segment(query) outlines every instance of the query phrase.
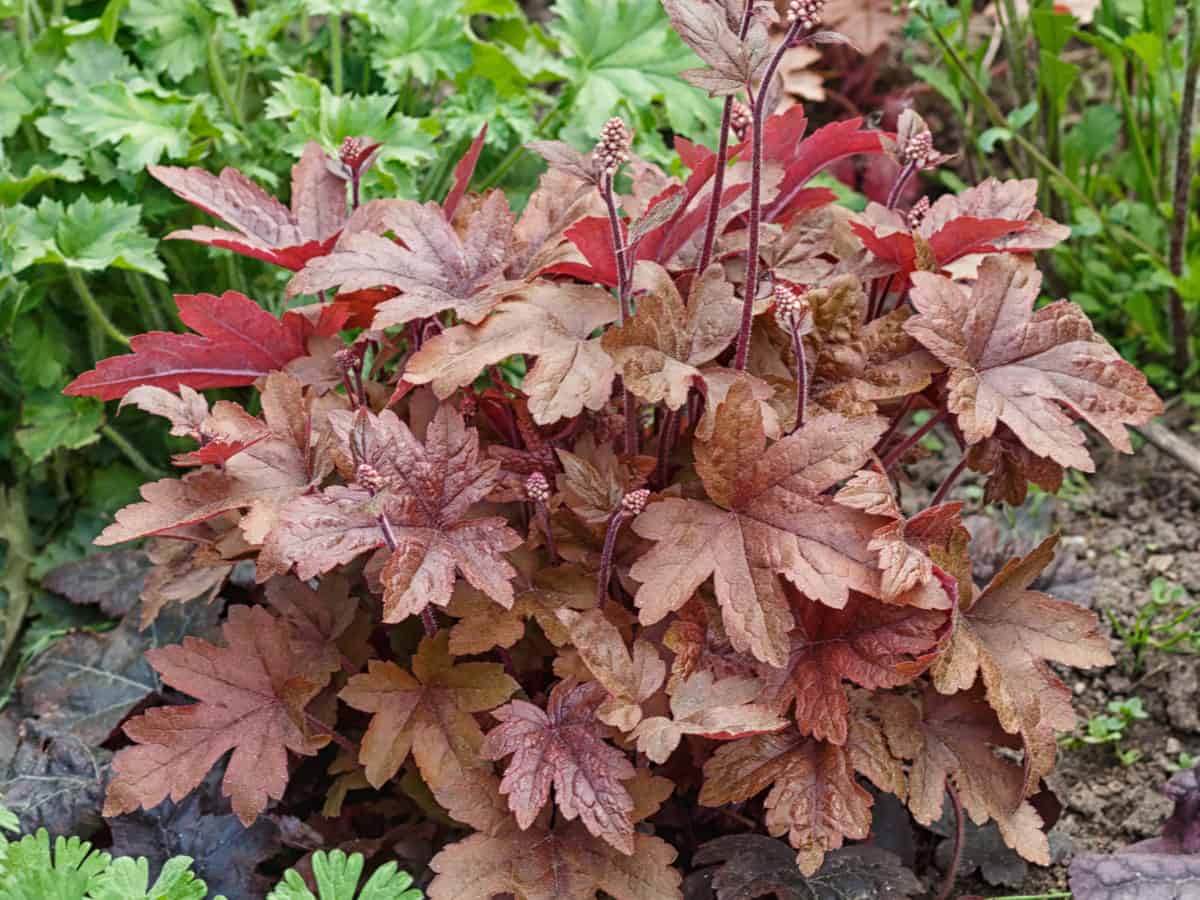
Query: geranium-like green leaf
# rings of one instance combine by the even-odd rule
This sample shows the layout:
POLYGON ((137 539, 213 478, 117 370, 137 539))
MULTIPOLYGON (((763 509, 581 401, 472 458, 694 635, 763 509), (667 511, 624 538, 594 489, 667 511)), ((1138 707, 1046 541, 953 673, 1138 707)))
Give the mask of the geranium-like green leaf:
MULTIPOLYGON (((144 857, 135 859, 127 857, 117 859, 104 871, 94 877, 86 900, 206 900, 208 893, 205 882, 197 878, 191 870, 191 857, 178 856, 168 860, 151 887, 149 863, 144 857)), ((222 896, 212 900, 225 900, 222 896)))
POLYGON ((319 850, 312 858, 312 866, 319 894, 313 895, 295 869, 289 869, 282 880, 268 896, 268 900, 422 900, 424 894, 419 890, 411 887, 413 880, 407 873, 399 870, 393 861, 379 868, 363 886, 359 892, 355 893, 363 870, 364 858, 359 852, 348 856, 339 849, 328 853, 319 850))
POLYGON ((652 101, 661 101, 671 129, 693 140, 703 140, 714 132, 713 123, 719 119, 717 102, 677 77, 682 70, 700 67, 701 61, 671 29, 665 12, 659 3, 640 0, 558 0, 553 10, 559 16, 548 28, 559 41, 570 73, 568 82, 576 91, 574 114, 595 141, 607 117, 619 114, 622 101, 638 108, 652 101))
POLYGON ((236 11, 228 0, 131 0, 122 18, 139 36, 138 55, 154 71, 164 73, 173 81, 180 81, 205 64, 207 44, 219 18, 236 16, 236 11))
POLYGON ((90 881, 109 866, 111 857, 106 853, 93 851, 91 844, 76 837, 66 838, 59 836, 55 841, 52 854, 49 833, 44 829, 39 829, 35 835, 28 835, 18 842, 8 844, 0 861, 0 885, 4 885, 4 900, 85 900, 90 881))
POLYGON ((16 433, 16 440, 26 455, 35 463, 42 462, 57 448, 77 449, 96 442, 99 438, 99 429, 103 422, 103 404, 91 397, 65 397, 56 393, 48 393, 27 401, 22 415, 21 426, 16 433))
POLYGON ((411 80, 424 85, 432 84, 442 78, 450 78, 472 65, 472 47, 467 32, 467 18, 463 15, 458 2, 401 4, 396 15, 376 17, 373 24, 378 36, 374 42, 372 63, 390 91, 403 91, 411 80))
POLYGON ((155 253, 156 242, 147 235, 140 222, 141 206, 115 202, 109 197, 95 203, 86 196, 81 196, 67 208, 51 198, 44 198, 36 209, 28 211, 13 237, 14 251, 13 271, 18 272, 36 263, 58 264, 87 271, 97 271, 112 267, 140 272, 165 280, 164 268, 155 253))
MULTIPOLYGON (((7 161, 0 159, 0 205, 9 206, 19 203, 25 195, 46 181, 55 180, 74 182, 82 181, 84 174, 83 169, 77 159, 66 159, 55 162, 49 162, 49 167, 39 162, 34 162, 23 170, 15 168, 7 161)), ((0 109, 4 104, 2 84, 0 86, 0 109)))
POLYGON ((380 154, 367 177, 368 188, 375 178, 383 189, 402 193, 409 185, 409 170, 435 158, 432 136, 418 119, 392 113, 398 97, 388 94, 335 94, 317 80, 301 73, 285 70, 285 77, 273 83, 274 91, 265 104, 267 118, 286 120, 287 133, 282 148, 298 157, 307 141, 314 140, 330 151, 335 151, 346 137, 368 137, 383 144, 380 154))

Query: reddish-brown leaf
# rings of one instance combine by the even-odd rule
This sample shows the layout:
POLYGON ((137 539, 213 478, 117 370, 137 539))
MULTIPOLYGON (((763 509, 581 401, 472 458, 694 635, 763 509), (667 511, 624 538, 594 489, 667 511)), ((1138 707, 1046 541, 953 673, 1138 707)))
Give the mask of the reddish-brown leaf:
POLYGON ((836 608, 845 605, 852 589, 879 595, 879 574, 868 559, 867 542, 879 519, 837 504, 822 492, 861 467, 887 423, 873 416, 851 420, 832 414, 814 416, 802 429, 766 448, 760 409, 746 384, 735 385, 717 412, 712 448, 698 450, 698 470, 717 505, 700 500, 668 498, 652 504, 634 522, 635 532, 658 543, 633 566, 630 575, 642 584, 635 598, 643 624, 651 625, 685 604, 705 580, 712 576, 727 632, 734 648, 775 666, 785 665, 789 650, 787 635, 795 623, 779 578, 784 577, 808 597, 836 608))
POLYGON ((347 218, 345 183, 329 169, 328 158, 317 143, 309 141, 292 172, 292 194, 290 210, 237 170, 228 167, 217 176, 198 168, 149 166, 150 173, 184 200, 231 225, 237 231, 201 226, 171 233, 167 239, 185 239, 224 248, 293 270, 302 269, 308 260, 328 252, 347 218))
POLYGON ((180 319, 197 334, 151 332, 131 338, 133 353, 101 360, 96 368, 77 377, 64 390, 65 394, 97 397, 103 400, 118 399, 139 386, 150 385, 174 391, 185 385, 196 390, 247 385, 272 372, 283 370, 289 362, 307 353, 307 339, 316 334, 335 334, 342 323, 323 319, 316 326, 305 317, 289 312, 279 319, 262 309, 257 303, 234 290, 221 294, 176 295, 180 319))
POLYGON ((841 847, 845 839, 862 840, 870 831, 872 798, 857 782, 846 749, 801 736, 794 728, 781 732, 748 737, 720 746, 704 767, 705 782, 700 794, 701 805, 717 806, 744 801, 771 786, 764 803, 767 811, 766 824, 770 834, 777 837, 785 834, 797 852, 797 863, 804 874, 812 875, 820 866, 826 852, 841 847))
POLYGON ((486 138, 489 123, 485 121, 467 151, 455 166, 453 183, 447 196, 442 205, 445 217, 449 221, 453 221, 459 205, 468 189, 486 138))
POLYGON ((1141 374, 1095 333, 1084 312, 1075 304, 1063 300, 1034 310, 1042 279, 1031 258, 999 256, 986 259, 970 297, 949 279, 928 273, 916 273, 911 299, 919 314, 906 322, 904 328, 950 368, 948 404, 968 445, 993 436, 999 423, 1007 425, 1033 454, 1089 472, 1095 468, 1085 446, 1085 437, 1072 420, 1080 416, 1122 452, 1132 452, 1126 425, 1143 425, 1162 412, 1162 405, 1141 374))
POLYGON ((234 606, 223 629, 226 646, 219 647, 195 638, 185 638, 182 644, 149 651, 147 657, 165 683, 201 701, 192 705, 154 708, 125 724, 124 731, 136 744, 118 752, 113 761, 115 776, 109 785, 103 815, 114 816, 140 808, 152 808, 168 797, 177 802, 198 786, 216 762, 232 749, 222 788, 231 799, 234 811, 247 827, 264 810, 271 799, 281 799, 288 782, 287 751, 310 756, 328 741, 328 735, 310 734, 304 725, 304 708, 324 684, 292 653, 287 626, 261 608, 234 606))
POLYGON ((300 664, 323 676, 328 676, 342 668, 342 657, 337 641, 350 625, 357 610, 357 602, 349 593, 349 581, 339 574, 324 577, 316 589, 291 577, 276 578, 267 583, 265 592, 267 603, 276 610, 289 629, 292 649, 300 664))
POLYGON ((576 684, 568 681, 556 683, 549 696, 546 711, 526 701, 516 700, 492 712, 501 724, 488 733, 480 752, 485 758, 499 759, 512 754, 501 786, 522 830, 530 827, 548 801, 553 784, 556 805, 567 821, 579 818, 587 830, 627 855, 636 852, 632 821, 633 799, 622 782, 635 776, 635 769, 624 754, 605 743, 595 711, 607 694, 598 682, 576 684))
POLYGON ((374 714, 362 742, 359 758, 370 784, 378 788, 397 772, 411 751, 424 780, 436 798, 452 817, 480 830, 494 833, 508 819, 492 766, 479 755, 484 737, 473 714, 495 708, 520 687, 495 663, 470 662, 455 664, 448 650, 448 633, 444 630, 434 637, 424 639, 413 659, 411 673, 391 662, 372 660, 367 673, 353 676, 338 696, 351 707, 374 714))
POLYGON ((527 900, 596 900, 600 895, 615 900, 682 900, 681 877, 672 866, 677 851, 660 838, 638 833, 633 836, 631 854, 624 853, 588 833, 579 823, 567 823, 551 829, 539 824, 526 831, 511 826, 496 836, 476 834, 444 848, 429 864, 437 875, 428 889, 430 900, 488 900, 500 896, 512 896, 527 900))
POLYGON ((788 724, 768 707, 753 702, 763 694, 763 684, 755 679, 735 676, 716 681, 710 672, 699 671, 674 689, 671 696, 671 717, 656 716, 642 720, 633 733, 639 750, 656 763, 665 763, 686 733, 722 740, 781 730, 788 724))
POLYGON ((619 318, 618 302, 605 290, 584 285, 562 285, 541 279, 512 292, 480 325, 459 324, 430 339, 408 362, 403 377, 412 384, 431 383, 435 393, 444 400, 460 388, 472 383, 484 368, 518 353, 536 357, 522 384, 534 420, 542 425, 578 415, 586 408, 597 411, 609 400, 615 364, 592 333, 619 318))
POLYGON ((421 611, 429 604, 448 605, 457 572, 502 605, 511 606, 514 594, 509 580, 517 573, 502 555, 522 543, 519 535, 500 517, 468 518, 469 509, 488 494, 496 480, 499 464, 480 460, 478 432, 466 428, 460 413, 444 403, 429 426, 424 444, 388 409, 377 416, 364 410, 330 418, 348 457, 375 470, 383 488, 339 485, 294 499, 282 509, 259 558, 259 578, 294 569, 303 580, 350 562, 362 553, 393 542, 395 546, 380 575, 384 586, 384 621, 394 622, 421 611))
POLYGON ((642 719, 642 704, 660 688, 666 673, 666 666, 653 645, 641 639, 635 640, 631 652, 617 627, 597 608, 581 614, 568 609, 560 609, 556 615, 591 675, 605 688, 609 695, 597 710, 597 717, 603 722, 626 732, 631 731, 642 719))
POLYGON ((843 609, 835 609, 813 602, 802 603, 796 615, 797 627, 790 633, 791 649, 785 668, 766 670, 766 701, 782 713, 795 701, 794 717, 801 733, 839 745, 847 743, 850 707, 843 680, 871 689, 890 688, 911 682, 927 665, 918 659, 936 646, 949 614, 886 604, 854 592, 843 609))
POLYGON ((438 204, 401 200, 377 201, 360 209, 358 221, 351 220, 333 252, 312 261, 288 283, 288 296, 336 288, 348 292, 377 287, 395 288, 402 294, 378 304, 373 327, 382 328, 452 310, 467 322, 478 323, 515 284, 503 280, 503 271, 512 248, 513 218, 503 193, 493 192, 471 218, 465 236, 460 238, 438 204), (396 241, 381 236, 386 230, 396 234, 396 241))
POLYGON ((737 336, 742 308, 720 265, 714 265, 694 281, 686 304, 664 268, 645 261, 638 266, 634 282, 638 297, 637 313, 624 325, 605 331, 602 345, 619 367, 625 387, 646 403, 665 402, 670 409, 678 409, 686 403, 690 388, 700 385, 702 377, 699 367, 714 360, 737 336))
POLYGON ((988 699, 1005 731, 1023 736, 1027 756, 1025 768, 1025 794, 1052 769, 1056 750, 1055 732, 1072 730, 1075 723, 1070 690, 1048 667, 1051 661, 1082 669, 1113 664, 1107 638, 1099 629, 1096 614, 1076 604, 1057 600, 1027 587, 1052 560, 1057 537, 1052 535, 1021 560, 1010 560, 973 602, 964 601, 950 643, 932 669, 934 684, 940 692, 950 694, 969 689, 981 673, 988 699))
POLYGON ((876 698, 889 745, 897 755, 912 761, 909 770, 909 806, 918 823, 930 825, 942 815, 947 787, 952 785, 969 817, 979 826, 994 818, 1006 843, 1032 862, 1048 866, 1051 854, 1040 816, 1024 798, 1022 767, 999 757, 992 747, 1011 747, 1015 740, 1001 728, 994 711, 984 701, 981 688, 945 697, 928 686, 918 702, 893 694, 876 698))

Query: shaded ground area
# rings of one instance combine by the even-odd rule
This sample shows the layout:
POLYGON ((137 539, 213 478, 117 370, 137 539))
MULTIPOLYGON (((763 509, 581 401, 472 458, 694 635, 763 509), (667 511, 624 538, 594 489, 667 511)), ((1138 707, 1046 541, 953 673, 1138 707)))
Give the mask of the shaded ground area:
MULTIPOLYGON (((1129 645, 1114 635, 1111 646, 1118 665, 1090 673, 1064 669, 1059 673, 1073 690, 1082 733, 1090 717, 1106 714, 1109 701, 1140 698, 1148 717, 1129 726, 1121 743, 1064 747, 1050 785, 1064 808, 1051 838, 1057 864, 1046 871, 1030 867, 1016 890, 989 885, 977 877, 963 881, 952 896, 974 893, 990 896, 1066 889, 1066 867, 1077 852, 1108 852, 1158 833, 1172 806, 1161 790, 1182 752, 1200 757, 1200 656, 1147 650, 1139 668, 1129 645), (1141 757, 1127 766, 1118 761, 1117 745, 1122 752, 1137 751, 1141 757)), ((1097 473, 1088 477, 1086 487, 1068 486, 1058 498, 1043 498, 1000 525, 1005 536, 1031 544, 1053 527, 1063 535, 1059 554, 1068 557, 1051 592, 1090 605, 1104 620, 1105 630, 1111 630, 1110 617, 1128 630, 1149 602, 1155 577, 1185 590, 1184 604, 1200 602, 1200 479, 1149 444, 1132 457, 1097 452, 1097 473)), ((934 488, 946 466, 929 461, 917 469, 922 475, 913 492, 934 488)), ((1182 433, 1187 424, 1176 417, 1171 426, 1182 433)), ((1200 621, 1193 619, 1192 629, 1200 632, 1200 621)))

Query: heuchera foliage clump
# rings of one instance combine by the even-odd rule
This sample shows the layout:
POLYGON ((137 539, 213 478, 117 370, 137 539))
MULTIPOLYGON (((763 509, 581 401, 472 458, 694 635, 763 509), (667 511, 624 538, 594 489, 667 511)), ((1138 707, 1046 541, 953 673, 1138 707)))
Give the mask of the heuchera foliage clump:
MULTIPOLYGON (((798 879, 816 872, 828 852, 869 836, 874 788, 900 797, 921 824, 939 819, 947 791, 977 824, 991 819, 1025 859, 1050 862, 1043 820, 1029 801, 1054 763, 1056 733, 1073 727, 1070 694, 1048 663, 1092 668, 1112 661, 1092 613, 1029 588, 1054 555, 1053 537, 979 587, 971 581, 971 542, 949 490, 964 467, 986 474, 986 501, 1021 503, 1029 481, 1054 491, 1066 468, 1093 469, 1081 424, 1129 452, 1127 429, 1159 413, 1159 400, 1069 301, 1037 305, 1042 282, 1030 252, 1058 244, 1069 232, 1035 211, 1035 182, 989 180, 962 193, 895 209, 905 182, 947 160, 920 117, 908 111, 893 135, 853 119, 810 130, 800 106, 773 115, 781 45, 842 40, 819 27, 820 3, 793 2, 784 44, 768 41, 769 7, 664 0, 679 32, 709 67, 685 75, 727 101, 718 151, 676 138, 684 180, 630 155, 626 126, 614 119, 589 155, 555 142, 532 146, 550 165, 519 218, 503 194, 467 191, 484 133, 469 151, 443 204, 381 198, 359 204, 358 182, 376 147, 352 140, 333 159, 311 144, 294 170, 290 209, 239 173, 154 168, 160 182, 230 226, 175 233, 294 269, 287 294, 314 300, 277 318, 237 291, 176 298, 189 335, 148 333, 66 389, 159 413, 199 446, 176 460, 188 473, 149 484, 97 541, 103 545, 153 537, 146 621, 165 604, 216 592, 238 561, 254 562, 260 603, 230 607, 219 645, 192 638, 149 654, 163 681, 195 702, 148 709, 126 723, 104 809, 111 816, 186 796, 231 751, 222 787, 246 824, 285 797, 295 758, 328 752, 333 773, 356 772, 377 790, 406 773, 464 830, 434 857, 431 898, 681 897, 682 871, 672 863, 696 848, 662 839, 692 819, 713 836, 761 828, 793 845, 798 879), (889 202, 852 215, 811 177, 850 154, 887 154, 901 164, 889 202), (938 424, 955 438, 962 458, 926 509, 905 509, 898 488, 923 435, 938 424), (200 389, 253 385, 252 403, 207 402, 200 389)), ((755 857, 714 847, 704 861, 755 857)))

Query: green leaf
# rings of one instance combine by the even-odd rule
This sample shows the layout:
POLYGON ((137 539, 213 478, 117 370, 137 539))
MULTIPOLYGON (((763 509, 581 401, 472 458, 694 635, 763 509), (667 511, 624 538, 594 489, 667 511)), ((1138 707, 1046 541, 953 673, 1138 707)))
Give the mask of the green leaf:
POLYGON ((1042 49, 1039 56, 1040 62, 1039 77, 1041 86, 1054 109, 1059 109, 1080 73, 1079 66, 1064 61, 1057 56, 1042 49))
POLYGON ((19 203, 29 192, 45 182, 55 180, 70 182, 80 182, 84 176, 83 168, 77 159, 63 159, 56 161, 46 160, 48 167, 39 162, 33 163, 23 171, 17 171, 12 168, 7 160, 0 160, 0 205, 9 206, 19 203))
POLYGON ((268 896, 268 900, 422 900, 423 892, 411 887, 413 880, 407 873, 399 870, 394 862, 390 862, 376 870, 359 893, 355 894, 365 861, 361 853, 355 853, 349 856, 338 849, 327 854, 323 851, 316 852, 312 859, 313 872, 318 885, 318 895, 313 895, 295 869, 289 869, 282 880, 268 896))
POLYGON ((5 887, 4 900, 85 900, 88 885, 92 878, 107 867, 111 858, 107 853, 93 851, 91 844, 76 837, 66 838, 59 836, 55 841, 52 855, 49 834, 45 829, 39 829, 36 835, 28 835, 18 842, 8 844, 0 861, 0 883, 5 887))
POLYGON ((410 80, 423 85, 430 85, 443 78, 451 78, 471 66, 471 44, 466 31, 468 19, 463 15, 458 2, 405 3, 397 15, 372 16, 371 23, 376 35, 373 40, 372 65, 390 91, 401 92, 410 89, 410 80))
POLYGON ((994 150, 997 143, 1002 143, 1012 139, 1013 133, 1009 128, 993 127, 984 131, 978 138, 978 145, 981 151, 986 154, 991 154, 994 150))
POLYGON ((51 388, 59 387, 64 383, 68 351, 68 335, 54 315, 43 315, 40 311, 32 315, 23 313, 14 319, 12 326, 11 346, 6 349, 8 359, 21 383, 26 389, 51 388))
POLYGON ((44 461, 58 448, 73 450, 95 443, 100 437, 99 429, 104 421, 103 404, 93 398, 66 397, 55 391, 49 391, 26 400, 22 416, 21 425, 16 434, 16 442, 34 464, 44 461))
POLYGON ((164 73, 172 80, 178 82, 206 64, 207 44, 221 17, 236 17, 236 11, 228 0, 132 0, 122 19, 139 35, 138 56, 155 72, 164 73))
POLYGON ((1064 138, 1064 154, 1067 158, 1069 167, 1076 168, 1080 165, 1090 166, 1107 154, 1116 144, 1122 128, 1122 119, 1120 113, 1111 106, 1101 105, 1090 107, 1084 111, 1078 122, 1073 126, 1064 138))
POLYGON ((140 222, 141 206, 117 203, 108 197, 97 203, 82 195, 66 209, 57 201, 45 197, 24 223, 24 227, 14 238, 15 251, 14 272, 37 263, 54 263, 87 271, 99 271, 111 266, 144 273, 165 281, 165 271, 155 253, 156 242, 147 235, 140 222))
POLYGON ((1152 77, 1157 76, 1162 68, 1164 57, 1164 47, 1162 38, 1157 34, 1149 32, 1143 32, 1126 37, 1124 45, 1132 51, 1144 64, 1148 73, 1152 77))
POLYGON ((662 4, 645 0, 558 0, 552 10, 559 16, 548 26, 564 54, 570 87, 574 94, 573 113, 577 138, 595 141, 607 117, 620 114, 624 107, 640 108, 653 101, 662 103, 670 129, 697 142, 714 137, 719 119, 717 101, 679 79, 678 72, 702 64, 671 28, 662 4))
POLYGON ((1060 53, 1075 33, 1076 22, 1073 15, 1057 12, 1052 9, 1039 9, 1032 12, 1033 27, 1041 50, 1056 56, 1060 53))
POLYGON ((1036 99, 1012 111, 1007 115, 1006 119, 1008 123, 1013 129, 1018 130, 1022 128, 1030 122, 1037 114, 1039 106, 1036 99))
POLYGON ((191 872, 192 858, 185 856, 178 856, 167 860, 153 886, 149 887, 149 862, 144 858, 125 857, 114 860, 109 868, 95 877, 88 895, 88 900, 205 900, 208 893, 206 884, 191 872))
POLYGON ((964 109, 961 94, 946 72, 940 69, 926 65, 913 65, 913 72, 918 78, 933 87, 943 98, 947 100, 960 116, 964 114, 964 109))
POLYGON ((286 120, 287 135, 282 148, 297 157, 308 140, 315 140, 328 150, 335 150, 346 136, 367 136, 384 145, 366 181, 368 193, 373 185, 394 191, 411 186, 411 170, 428 162, 436 157, 432 138, 419 119, 391 114, 398 98, 392 95, 336 95, 317 80, 300 73, 288 71, 283 78, 273 84, 274 92, 265 105, 267 118, 286 120))
MULTIPOLYGON (((19 819, 15 814, 0 802, 0 831, 7 831, 11 833, 15 833, 19 832, 19 819)), ((0 840, 5 840, 1 837, 0 840)))

